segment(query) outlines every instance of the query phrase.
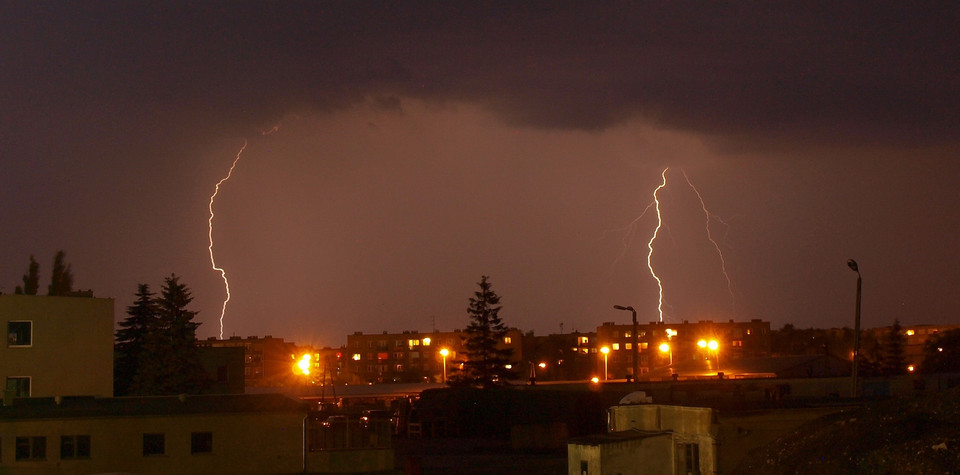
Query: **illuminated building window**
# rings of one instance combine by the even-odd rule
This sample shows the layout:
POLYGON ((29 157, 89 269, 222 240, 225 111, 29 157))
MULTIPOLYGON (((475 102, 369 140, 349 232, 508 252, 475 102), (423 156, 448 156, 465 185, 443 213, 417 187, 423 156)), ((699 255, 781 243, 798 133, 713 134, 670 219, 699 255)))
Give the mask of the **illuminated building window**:
POLYGON ((69 435, 67 436, 61 436, 60 453, 60 459, 75 459, 90 458, 90 435, 69 435))
POLYGON ((640 348, 641 350, 645 350, 648 349, 648 342, 641 342, 640 344, 640 348))
POLYGON ((356 353, 352 355, 352 360, 357 361, 358 361, 361 359, 361 355, 362 354, 356 353))
POLYGON ((8 321, 8 347, 27 347, 32 346, 32 321, 8 321))
POLYGON ((148 456, 165 455, 165 434, 161 433, 145 433, 143 435, 142 452, 143 456, 148 456))
POLYGON ((511 344, 512 342, 512 338, 508 336, 507 336, 505 337, 504 338, 504 344, 511 344))
POLYGON ((404 371, 404 367, 402 364, 399 364, 395 365, 395 371, 398 372, 402 372, 404 371))
POLYGON ((915 333, 915 331, 913 330, 906 330, 905 334, 908 336, 913 336, 915 333))
POLYGON ((586 348, 582 348, 581 351, 583 354, 587 354, 588 353, 588 349, 586 348))
POLYGON ((631 338, 632 334, 632 332, 628 331, 626 332, 624 332, 624 338, 631 338))
POLYGON ((385 360, 389 358, 389 354, 387 353, 379 353, 378 352, 377 357, 378 362, 381 361, 385 360))
POLYGON ((633 348, 632 343, 625 343, 625 345, 624 345, 626 350, 632 350, 633 348))
POLYGON ((589 343, 589 338, 584 336, 580 337, 579 336, 578 342, 579 340, 579 344, 584 345, 589 343))
POLYGON ((747 329, 746 332, 747 335, 751 335, 752 334, 752 330, 751 329, 747 329))
POLYGON ((212 453, 212 449, 213 439, 212 432, 191 432, 191 454, 212 453))
POLYGON ((17 461, 36 460, 44 460, 46 457, 46 437, 39 436, 37 437, 16 437, 15 442, 15 458, 17 461))
POLYGON ((423 346, 430 346, 431 342, 431 338, 427 337, 425 338, 423 338, 422 342, 423 346))
POLYGON ((742 340, 734 340, 731 342, 733 347, 742 347, 743 345, 743 344, 742 340))
POLYGON ((616 351, 620 349, 620 347, 619 343, 612 343, 611 348, 612 346, 612 350, 616 351))

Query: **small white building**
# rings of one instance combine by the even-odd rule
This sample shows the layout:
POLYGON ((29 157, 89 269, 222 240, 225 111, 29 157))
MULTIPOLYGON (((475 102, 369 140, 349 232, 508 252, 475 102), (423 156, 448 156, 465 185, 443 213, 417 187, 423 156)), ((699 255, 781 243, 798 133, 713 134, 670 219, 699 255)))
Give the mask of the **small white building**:
POLYGON ((708 408, 646 404, 613 406, 608 411, 608 433, 572 439, 568 442, 568 474, 573 475, 685 475, 716 474, 718 469, 717 460, 717 437, 719 430, 714 411, 708 408))

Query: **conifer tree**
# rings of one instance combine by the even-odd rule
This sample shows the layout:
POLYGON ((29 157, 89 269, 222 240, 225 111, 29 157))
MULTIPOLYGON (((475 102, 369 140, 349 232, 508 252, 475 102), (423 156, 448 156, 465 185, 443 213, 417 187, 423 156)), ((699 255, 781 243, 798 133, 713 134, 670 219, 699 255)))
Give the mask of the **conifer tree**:
POLYGON ((893 375, 904 374, 906 371, 906 364, 904 352, 904 348, 906 341, 898 318, 885 336, 882 349, 882 355, 881 370, 883 375, 893 375))
POLYGON ((114 387, 114 396, 121 396, 126 395, 130 392, 134 377, 137 373, 138 365, 149 335, 156 330, 158 323, 156 303, 148 284, 139 284, 134 304, 127 308, 128 317, 119 323, 120 328, 115 332, 114 387))
POLYGON ((467 335, 465 339, 466 361, 463 361, 463 371, 454 374, 453 383, 490 387, 500 384, 514 377, 513 371, 506 368, 512 356, 513 349, 500 347, 508 330, 499 315, 501 309, 500 298, 492 289, 488 276, 483 276, 478 284, 480 288, 471 299, 467 311, 472 321, 465 330, 467 335))

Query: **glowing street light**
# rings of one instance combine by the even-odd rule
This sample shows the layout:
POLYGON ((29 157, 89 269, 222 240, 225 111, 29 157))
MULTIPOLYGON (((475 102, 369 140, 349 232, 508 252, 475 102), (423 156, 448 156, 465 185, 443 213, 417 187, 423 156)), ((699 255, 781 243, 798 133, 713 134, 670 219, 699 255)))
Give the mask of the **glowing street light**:
POLYGON ((715 340, 711 340, 709 341, 702 339, 697 342, 697 346, 702 349, 707 349, 710 351, 715 352, 716 358, 717 372, 719 376, 720 369, 719 356, 719 343, 715 340))
POLYGON ((853 366, 852 369, 852 393, 854 398, 858 397, 858 368, 859 358, 860 336, 861 304, 861 293, 862 281, 857 262, 853 259, 848 259, 847 264, 853 271, 857 273, 856 306, 854 337, 853 366))
POLYGON ((442 357, 443 364, 442 375, 442 382, 445 383, 446 381, 446 372, 447 374, 446 365, 446 359, 449 353, 448 349, 444 348, 439 351, 439 352, 442 357))
POLYGON ((310 370, 311 362, 312 358, 310 354, 303 354, 300 360, 296 364, 297 369, 304 375, 310 375, 310 370))
POLYGON ((669 344, 665 342, 666 343, 662 343, 659 347, 659 350, 664 353, 669 353, 669 360, 671 367, 673 363, 672 354, 672 350, 669 344))
POLYGON ((601 352, 604 356, 604 381, 608 380, 608 355, 610 350, 609 347, 604 346, 600 350, 601 352))
POLYGON ((639 350, 638 343, 638 327, 636 310, 631 306, 614 305, 613 307, 618 310, 631 311, 632 313, 632 348, 631 352, 632 354, 632 367, 634 382, 638 376, 638 354, 639 350))

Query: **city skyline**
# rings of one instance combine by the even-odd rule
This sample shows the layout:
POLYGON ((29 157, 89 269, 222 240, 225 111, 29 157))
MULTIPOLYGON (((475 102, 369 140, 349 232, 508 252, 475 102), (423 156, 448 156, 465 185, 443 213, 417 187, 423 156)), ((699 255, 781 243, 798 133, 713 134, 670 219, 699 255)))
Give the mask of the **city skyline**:
POLYGON ((213 253, 231 283, 222 336, 273 335, 301 343, 335 347, 352 333, 465 328, 468 302, 484 274, 502 298, 504 323, 539 334, 593 330, 604 322, 628 323, 630 315, 612 305, 634 306, 642 323, 658 320, 658 286, 646 265, 649 257, 662 281, 664 322, 763 319, 777 329, 790 322, 799 328, 853 326, 856 277, 845 262, 856 258, 863 276, 862 327, 959 323, 960 214, 956 213, 960 142, 960 6, 946 2, 920 6, 895 5, 612 4, 590 7, 428 2, 411 5, 234 2, 230 3, 42 4, 15 2, 0 7, 9 24, 0 52, 0 173, 1 221, 0 292, 12 293, 35 255, 43 294, 56 250, 65 250, 78 288, 116 299, 115 318, 121 320, 140 282, 159 290, 163 278, 174 272, 192 289, 201 338, 218 335, 225 288, 208 251, 208 206, 214 207, 213 253), (659 190, 661 228, 651 205, 665 168, 667 185, 659 190), (209 198, 243 149, 229 180, 220 184, 215 204, 209 198))

